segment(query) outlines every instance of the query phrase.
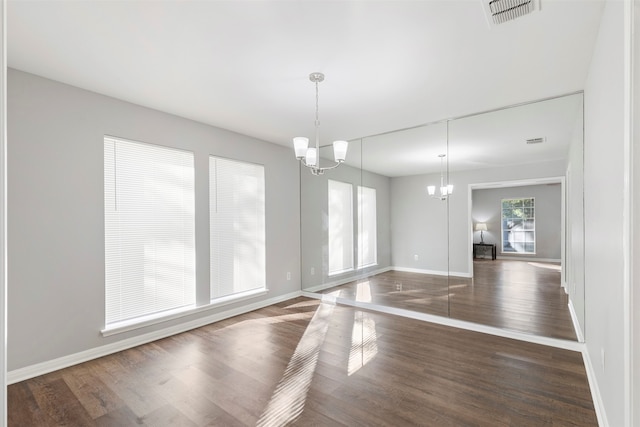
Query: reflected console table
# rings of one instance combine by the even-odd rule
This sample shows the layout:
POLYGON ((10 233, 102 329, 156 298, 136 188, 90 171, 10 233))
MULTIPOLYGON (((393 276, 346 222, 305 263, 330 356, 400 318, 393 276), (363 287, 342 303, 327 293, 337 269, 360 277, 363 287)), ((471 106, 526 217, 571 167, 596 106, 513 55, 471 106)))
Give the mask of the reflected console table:
POLYGON ((477 255, 482 254, 484 255, 489 249, 490 247, 491 253, 491 259, 495 261, 497 253, 496 244, 480 243, 474 243, 473 246, 473 258, 477 258, 477 255))

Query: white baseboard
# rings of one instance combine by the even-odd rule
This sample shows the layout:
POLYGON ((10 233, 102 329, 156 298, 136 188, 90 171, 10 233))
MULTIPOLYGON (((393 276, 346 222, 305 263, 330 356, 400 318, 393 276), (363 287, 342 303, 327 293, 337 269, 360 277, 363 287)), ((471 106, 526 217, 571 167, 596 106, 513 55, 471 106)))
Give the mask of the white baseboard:
POLYGON ((308 293, 314 293, 322 291, 329 288, 376 275, 390 271, 395 271, 415 273, 435 275, 438 276, 446 276, 467 278, 471 278, 473 276, 469 273, 455 272, 451 272, 434 270, 420 269, 404 267, 391 266, 361 274, 329 282, 303 289, 303 292, 308 293))
POLYGON ((557 263, 561 263, 561 259, 540 258, 521 256, 509 256, 499 255, 498 254, 497 259, 504 260, 513 260, 533 262, 544 262, 557 263))
MULTIPOLYGON (((339 304, 356 307, 399 316, 457 328, 533 343, 554 347, 577 352, 583 352, 585 345, 578 342, 541 336, 499 328, 442 316, 435 315, 370 303, 354 301, 350 299, 337 297, 332 297, 331 301, 339 304)), ((307 292, 303 292, 303 296, 316 299, 324 299, 327 295, 307 292)))
POLYGON ((474 277, 470 273, 456 272, 453 271, 448 274, 451 277, 466 278, 470 278, 474 277))
POLYGON ((13 370, 7 373, 7 384, 12 384, 74 365, 164 338, 184 332, 235 316, 291 299, 302 295, 302 291, 296 291, 287 294, 275 297, 214 314, 145 334, 112 343, 55 359, 13 370))
POLYGON ((392 267, 386 267, 378 269, 360 273, 352 276, 346 277, 340 279, 306 288, 302 291, 312 293, 321 291, 332 287, 337 286, 357 280, 363 279, 372 276, 383 273, 389 271, 393 269, 392 267))
POLYGON ((577 340, 582 343, 585 342, 584 335, 580 324, 574 307, 571 299, 569 299, 569 301, 568 305, 571 317, 575 332, 576 332, 577 340))
POLYGON ((437 270, 420 269, 414 268, 394 266, 392 270, 396 271, 405 272, 425 274, 440 276, 448 276, 468 278, 473 277, 469 273, 441 271, 437 270))
POLYGON ((600 393, 594 368, 586 346, 582 352, 583 360, 585 367, 592 397, 599 426, 602 427, 609 427, 604 404, 600 393))
POLYGON ((392 269, 395 271, 415 273, 426 274, 440 276, 448 276, 449 274, 447 271, 433 270, 413 268, 408 267, 404 267, 394 266, 392 269))

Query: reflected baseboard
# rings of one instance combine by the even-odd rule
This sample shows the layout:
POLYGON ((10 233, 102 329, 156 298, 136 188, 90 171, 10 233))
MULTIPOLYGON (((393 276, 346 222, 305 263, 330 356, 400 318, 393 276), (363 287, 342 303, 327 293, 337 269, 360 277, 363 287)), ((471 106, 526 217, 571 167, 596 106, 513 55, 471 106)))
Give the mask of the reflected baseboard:
POLYGON ((303 288, 303 292, 311 292, 309 293, 319 292, 329 288, 341 285, 357 280, 363 279, 372 276, 390 271, 394 269, 393 267, 385 267, 379 269, 366 271, 355 275, 352 275, 328 282, 306 288, 303 288))
POLYGON ((473 276, 469 273, 457 272, 453 272, 433 270, 421 269, 405 267, 393 266, 391 270, 403 272, 417 273, 441 276, 445 276, 465 278, 470 278, 473 276))
POLYGON ((538 262, 561 263, 561 259, 543 258, 528 257, 524 256, 515 255, 511 256, 499 255, 495 259, 502 260, 515 260, 519 261, 538 262))
MULTIPOLYGON (((403 309, 364 302, 355 301, 339 297, 335 297, 335 303, 399 316, 446 326, 473 331, 506 338, 564 349, 572 351, 581 352, 585 351, 585 344, 580 342, 541 336, 470 322, 457 319, 403 309)), ((317 299, 322 299, 324 295, 303 290, 302 295, 306 297, 317 299)))
POLYGON ((473 278, 470 273, 455 272, 421 269, 393 266, 383 268, 364 272, 317 285, 305 288, 302 291, 311 293, 320 292, 327 289, 354 281, 364 279, 368 277, 391 271, 407 272, 440 276, 445 276, 463 278, 473 278))

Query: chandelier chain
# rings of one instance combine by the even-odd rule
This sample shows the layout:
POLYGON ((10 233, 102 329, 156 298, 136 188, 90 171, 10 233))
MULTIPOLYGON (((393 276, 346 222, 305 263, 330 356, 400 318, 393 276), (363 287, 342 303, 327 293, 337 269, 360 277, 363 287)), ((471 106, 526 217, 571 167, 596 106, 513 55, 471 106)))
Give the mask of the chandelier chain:
POLYGON ((315 84, 316 90, 316 106, 315 104, 316 109, 316 113, 315 118, 316 122, 316 126, 319 126, 319 94, 318 83, 316 80, 315 84))
POLYGON ((316 79, 315 83, 316 91, 316 104, 315 131, 316 146, 317 156, 317 167, 320 167, 320 163, 319 140, 319 128, 320 124, 319 119, 319 95, 318 82, 316 79))

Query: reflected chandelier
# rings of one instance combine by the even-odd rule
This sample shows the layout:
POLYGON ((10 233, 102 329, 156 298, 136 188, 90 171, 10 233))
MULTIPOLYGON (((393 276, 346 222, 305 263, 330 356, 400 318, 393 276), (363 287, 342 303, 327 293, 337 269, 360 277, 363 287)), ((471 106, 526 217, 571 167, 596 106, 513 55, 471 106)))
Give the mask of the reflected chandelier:
POLYGON ((316 95, 315 133, 315 147, 308 148, 309 140, 307 137, 294 137, 293 141, 296 158, 305 166, 310 169, 312 175, 321 175, 327 170, 333 169, 337 167, 345 161, 348 146, 348 142, 340 140, 333 142, 333 146, 335 163, 331 166, 321 167, 320 162, 319 127, 320 126, 318 110, 318 84, 324 80, 324 74, 317 72, 309 74, 310 81, 315 83, 316 95))
POLYGON ((427 187, 428 194, 432 197, 444 201, 451 195, 453 191, 453 185, 446 183, 445 179, 444 168, 444 159, 446 156, 446 154, 440 154, 437 156, 441 159, 440 188, 440 194, 438 195, 435 194, 436 186, 432 185, 427 187))

